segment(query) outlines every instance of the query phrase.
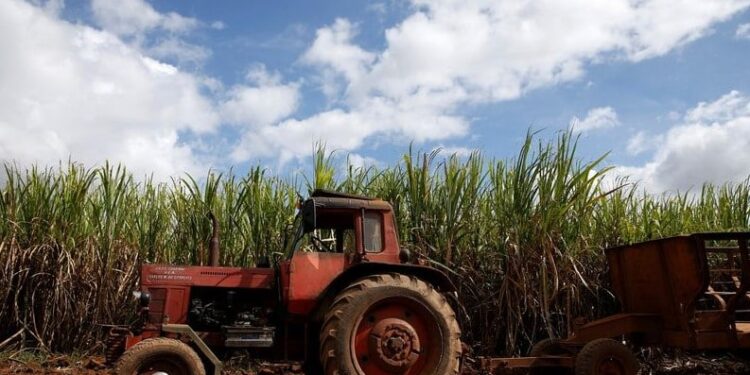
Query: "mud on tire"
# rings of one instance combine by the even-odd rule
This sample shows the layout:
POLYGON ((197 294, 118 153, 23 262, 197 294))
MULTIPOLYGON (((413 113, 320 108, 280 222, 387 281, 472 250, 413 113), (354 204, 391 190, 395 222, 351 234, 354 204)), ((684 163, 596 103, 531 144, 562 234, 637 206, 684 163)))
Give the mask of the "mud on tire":
POLYGON ((458 374, 461 354, 460 330, 453 310, 444 297, 429 284, 415 277, 398 274, 380 274, 359 280, 340 293, 325 316, 320 338, 321 348, 321 364, 326 375, 372 375, 407 372, 411 374, 458 374))
POLYGON ((152 338, 140 342, 129 349, 121 356, 115 369, 116 375, 132 375, 149 374, 160 371, 172 375, 206 375, 205 369, 201 359, 195 351, 186 344, 178 340, 167 338, 152 338))

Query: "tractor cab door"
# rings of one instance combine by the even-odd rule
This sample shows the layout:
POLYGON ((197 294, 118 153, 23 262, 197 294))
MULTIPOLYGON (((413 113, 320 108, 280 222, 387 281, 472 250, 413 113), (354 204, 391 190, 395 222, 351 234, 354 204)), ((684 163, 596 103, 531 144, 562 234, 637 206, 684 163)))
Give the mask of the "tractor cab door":
POLYGON ((282 294, 282 298, 288 312, 295 315, 306 315, 313 309, 318 298, 328 285, 339 275, 356 261, 358 252, 362 245, 360 240, 361 216, 358 210, 346 209, 318 209, 313 220, 307 219, 308 223, 315 223, 300 231, 289 247, 289 257, 280 264, 282 294))

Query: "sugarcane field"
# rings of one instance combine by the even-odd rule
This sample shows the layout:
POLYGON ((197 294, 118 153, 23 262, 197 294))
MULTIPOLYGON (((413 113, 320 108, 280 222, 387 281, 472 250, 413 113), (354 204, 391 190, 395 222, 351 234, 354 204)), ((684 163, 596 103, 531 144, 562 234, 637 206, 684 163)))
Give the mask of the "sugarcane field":
POLYGON ((610 1, 438 0, 322 0, 318 2, 206 2, 190 0, 0 0, 0 374, 219 375, 655 375, 750 374, 750 69, 750 0, 614 0, 610 1))

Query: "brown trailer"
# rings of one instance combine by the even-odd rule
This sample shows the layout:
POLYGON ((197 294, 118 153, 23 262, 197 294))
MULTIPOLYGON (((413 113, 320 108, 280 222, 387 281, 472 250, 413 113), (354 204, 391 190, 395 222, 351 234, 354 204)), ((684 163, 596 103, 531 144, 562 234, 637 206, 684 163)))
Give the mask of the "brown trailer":
POLYGON ((509 368, 536 368, 538 372, 546 368, 575 368, 577 374, 636 374, 638 363, 633 353, 623 342, 636 346, 656 346, 693 350, 716 349, 734 350, 750 348, 750 255, 748 249, 749 232, 736 233, 704 233, 660 239, 606 250, 613 291, 620 304, 621 311, 617 314, 576 326, 567 338, 560 340, 544 340, 536 345, 529 358, 483 358, 480 362, 483 369, 498 374, 509 368))

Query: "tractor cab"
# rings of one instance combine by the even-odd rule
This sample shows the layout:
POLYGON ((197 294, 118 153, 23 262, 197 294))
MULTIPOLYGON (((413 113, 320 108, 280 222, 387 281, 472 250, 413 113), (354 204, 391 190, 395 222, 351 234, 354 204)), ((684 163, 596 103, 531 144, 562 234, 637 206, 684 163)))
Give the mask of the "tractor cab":
POLYGON ((387 202, 376 199, 321 190, 316 190, 301 206, 295 221, 294 231, 287 236, 284 259, 279 261, 279 268, 283 300, 288 312, 295 315, 305 315, 310 313, 327 287, 348 269, 364 263, 383 263, 400 264, 401 260, 396 228, 391 205, 387 202))
POLYGON ((368 254, 378 255, 384 252, 391 256, 399 252, 391 206, 387 202, 366 197, 320 190, 316 190, 311 197, 302 203, 294 224, 294 232, 286 240, 286 257, 290 258, 297 252, 343 253, 366 259, 368 254), (388 244, 390 248, 386 249, 386 239, 390 240, 388 244), (385 224, 390 226, 386 231, 385 224))

